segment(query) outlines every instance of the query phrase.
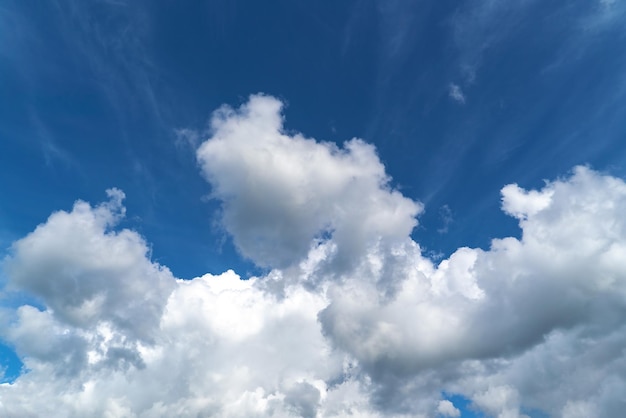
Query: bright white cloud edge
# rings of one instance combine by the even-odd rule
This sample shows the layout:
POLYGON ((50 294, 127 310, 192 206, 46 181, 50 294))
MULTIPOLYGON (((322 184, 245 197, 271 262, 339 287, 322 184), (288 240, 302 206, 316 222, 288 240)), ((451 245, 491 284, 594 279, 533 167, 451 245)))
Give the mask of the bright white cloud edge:
POLYGON ((569 177, 546 183, 542 189, 527 191, 514 184, 502 188, 502 208, 519 220, 523 238, 495 239, 488 250, 461 248, 436 266, 409 236, 423 207, 392 188, 373 147, 355 138, 342 148, 282 131, 282 104, 272 97, 256 95, 237 110, 225 106, 214 115, 211 137, 198 148, 198 160, 216 198, 223 201, 223 224, 244 256, 273 269, 267 276, 242 280, 234 271, 187 280, 177 280, 168 269, 150 260, 147 242, 136 231, 115 229, 124 212, 122 191, 111 189, 108 201, 96 206, 78 200, 70 212, 56 212, 33 232, 13 244, 11 255, 3 262, 11 287, 38 297, 45 309, 26 306, 3 312, 2 337, 16 347, 28 370, 13 383, 0 385, 0 412, 11 417, 148 417, 181 416, 257 417, 406 416, 458 416, 459 410, 442 393, 463 394, 480 410, 497 417, 522 417, 523 411, 536 409, 555 417, 614 417, 623 409, 626 330, 622 320, 626 304, 626 185, 622 180, 578 166, 569 177))

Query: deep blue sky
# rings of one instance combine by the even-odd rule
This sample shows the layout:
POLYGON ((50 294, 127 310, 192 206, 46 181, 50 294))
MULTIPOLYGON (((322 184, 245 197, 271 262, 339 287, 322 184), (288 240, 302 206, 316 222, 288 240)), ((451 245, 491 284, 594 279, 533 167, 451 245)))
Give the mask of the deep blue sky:
POLYGON ((581 1, 320 1, 282 0, 266 2, 232 0, 196 1, 57 1, 5 0, 0 5, 0 245, 3 251, 58 209, 69 209, 75 200, 102 201, 105 188, 118 187, 127 193, 128 218, 124 224, 140 231, 153 246, 153 258, 170 267, 176 276, 188 279, 206 272, 218 273, 237 265, 241 274, 256 270, 237 255, 228 237, 215 226, 217 203, 206 198, 211 189, 199 174, 193 148, 181 130, 204 131, 211 112, 224 103, 237 106, 254 93, 264 92, 286 101, 286 127, 318 140, 342 142, 357 136, 375 145, 394 183, 402 193, 427 205, 414 236, 429 254, 448 254, 460 246, 488 247, 490 239, 517 233, 516 221, 501 213, 499 189, 512 181, 524 187, 539 187, 543 180, 565 175, 574 165, 585 164, 623 178, 626 173, 626 37, 624 2, 581 1))

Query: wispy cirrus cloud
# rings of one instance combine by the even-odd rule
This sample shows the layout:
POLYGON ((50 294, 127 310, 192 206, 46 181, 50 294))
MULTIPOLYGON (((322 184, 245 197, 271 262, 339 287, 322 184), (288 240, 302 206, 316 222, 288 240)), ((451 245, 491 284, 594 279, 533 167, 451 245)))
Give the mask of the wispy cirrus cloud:
POLYGON ((451 21, 452 38, 458 49, 460 70, 468 82, 474 82, 478 69, 482 66, 483 57, 490 49, 497 46, 504 41, 519 28, 528 10, 534 6, 536 0, 523 0, 504 2, 495 0, 485 1, 470 0, 461 5, 451 21))
POLYGON ((495 49, 503 47, 510 41, 520 36, 527 36, 528 25, 535 17, 540 16, 553 23, 558 29, 554 34, 555 38, 551 40, 556 49, 553 55, 554 64, 562 60, 564 54, 578 56, 584 54, 594 43, 598 32, 617 30, 623 32, 623 25, 618 25, 626 11, 623 2, 611 0, 599 0, 595 2, 578 1, 572 2, 558 2, 548 5, 532 0, 522 0, 505 2, 497 1, 475 1, 471 0, 460 6, 450 22, 453 41, 457 48, 460 70, 465 76, 468 82, 473 82, 485 58, 495 49))

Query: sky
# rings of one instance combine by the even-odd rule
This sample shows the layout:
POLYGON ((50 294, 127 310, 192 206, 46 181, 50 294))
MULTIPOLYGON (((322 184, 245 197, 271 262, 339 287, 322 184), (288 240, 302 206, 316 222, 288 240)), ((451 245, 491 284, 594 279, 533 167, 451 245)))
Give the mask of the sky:
POLYGON ((626 325, 626 59, 626 3, 622 0, 352 0, 340 1, 152 0, 1 0, 0 9, 0 415, 27 417, 444 417, 545 418, 616 417, 626 406, 626 325))

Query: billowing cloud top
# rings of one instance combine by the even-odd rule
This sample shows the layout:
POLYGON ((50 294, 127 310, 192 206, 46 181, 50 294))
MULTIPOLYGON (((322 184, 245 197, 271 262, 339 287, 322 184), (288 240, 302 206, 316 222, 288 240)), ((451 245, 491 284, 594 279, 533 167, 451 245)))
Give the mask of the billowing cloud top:
POLYGON ((213 136, 199 147, 197 154, 203 173, 212 185, 214 196, 224 202, 223 222, 241 252, 259 264, 277 267, 284 267, 292 264, 305 256, 313 239, 331 235, 341 255, 351 259, 361 255, 366 246, 380 240, 395 241, 405 238, 416 224, 415 216, 422 210, 420 205, 388 187, 389 179, 372 146, 358 139, 350 140, 342 150, 332 143, 317 142, 299 134, 289 135, 284 132, 281 111, 282 103, 274 97, 255 95, 237 111, 225 106, 214 114, 212 121, 213 136))
POLYGON ((626 329, 622 321, 626 306, 626 183, 580 166, 568 178, 546 183, 542 189, 527 191, 514 184, 502 188, 502 210, 519 220, 522 238, 495 239, 488 250, 461 248, 437 265, 423 255, 410 235, 422 206, 394 190, 373 147, 355 138, 340 147, 284 132, 280 101, 268 96, 254 96, 238 110, 225 107, 214 113, 211 136, 198 149, 197 158, 216 198, 222 202, 222 222, 243 255, 272 270, 265 276, 243 280, 233 271, 178 281, 167 268, 150 260, 146 240, 134 231, 115 228, 124 213, 122 192, 112 188, 107 202, 94 206, 78 200, 70 212, 60 211, 15 244, 4 264, 10 287, 33 295, 41 305, 5 310, 1 336, 15 346, 27 369, 13 384, 0 384, 0 412, 7 416, 34 417, 129 417, 202 416, 229 417, 462 416, 458 406, 447 395, 458 394, 470 399, 476 408, 494 417, 522 417, 529 409, 560 417, 616 417, 624 410, 626 329))

